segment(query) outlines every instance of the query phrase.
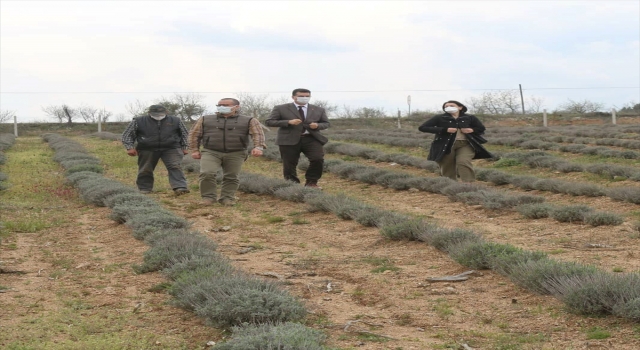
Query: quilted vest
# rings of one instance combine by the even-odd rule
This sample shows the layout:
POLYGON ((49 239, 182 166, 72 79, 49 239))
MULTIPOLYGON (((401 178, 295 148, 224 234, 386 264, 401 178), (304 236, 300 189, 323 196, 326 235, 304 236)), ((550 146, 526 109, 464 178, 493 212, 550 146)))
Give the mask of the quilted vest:
POLYGON ((137 149, 142 150, 154 150, 177 149, 181 148, 180 139, 181 141, 180 119, 174 116, 167 116, 163 119, 159 121, 153 119, 149 116, 136 117, 137 127, 136 133, 137 137, 137 149))
POLYGON ((252 117, 237 115, 226 117, 215 115, 203 115, 202 140, 202 144, 204 148, 211 150, 222 152, 234 152, 248 149, 249 137, 249 124, 252 117))

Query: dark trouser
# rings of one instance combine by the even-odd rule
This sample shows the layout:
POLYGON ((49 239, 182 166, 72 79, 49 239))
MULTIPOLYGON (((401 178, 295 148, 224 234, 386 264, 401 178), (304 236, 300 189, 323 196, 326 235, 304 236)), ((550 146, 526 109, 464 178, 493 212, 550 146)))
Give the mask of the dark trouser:
POLYGON ((305 174, 306 184, 316 184, 321 177, 323 172, 324 154, 323 145, 311 135, 301 137, 300 142, 295 145, 280 145, 279 148, 283 164, 283 171, 284 179, 300 183, 296 169, 301 152, 309 159, 309 166, 305 174))
POLYGON ((181 167, 181 162, 184 155, 182 149, 169 149, 167 150, 138 150, 138 174, 136 182, 138 189, 142 191, 152 191, 154 183, 154 169, 161 158, 168 172, 169 182, 173 190, 180 188, 187 188, 187 182, 181 167))

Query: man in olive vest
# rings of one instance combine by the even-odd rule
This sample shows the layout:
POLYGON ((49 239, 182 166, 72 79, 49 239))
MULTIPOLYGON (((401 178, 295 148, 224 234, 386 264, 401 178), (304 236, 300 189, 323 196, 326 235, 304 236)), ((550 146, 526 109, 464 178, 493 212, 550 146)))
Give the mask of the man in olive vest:
POLYGON ((239 175, 242 166, 248 155, 248 147, 250 135, 253 145, 251 152, 251 156, 261 156, 264 148, 266 148, 264 133, 260 123, 257 119, 239 114, 240 104, 238 100, 233 98, 223 98, 218 102, 216 115, 204 115, 194 124, 189 134, 189 149, 193 158, 201 160, 200 165, 201 169, 199 177, 200 191, 204 205, 210 205, 216 202, 226 206, 231 206, 236 204, 235 194, 239 186, 239 175), (217 197, 216 184, 217 173, 221 170, 223 175, 220 197, 217 197))
POLYGON ((186 179, 181 167, 183 156, 188 153, 187 146, 188 131, 180 118, 168 115, 166 108, 160 105, 151 105, 147 115, 135 117, 123 133, 122 142, 129 156, 138 156, 138 173, 136 183, 141 193, 151 193, 154 185, 154 170, 161 158, 168 172, 169 182, 175 194, 179 195, 189 193, 186 179))

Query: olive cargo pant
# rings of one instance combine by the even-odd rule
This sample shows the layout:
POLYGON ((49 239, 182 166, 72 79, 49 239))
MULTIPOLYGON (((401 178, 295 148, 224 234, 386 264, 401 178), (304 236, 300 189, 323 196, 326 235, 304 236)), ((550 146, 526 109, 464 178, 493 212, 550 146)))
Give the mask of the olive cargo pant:
POLYGON ((228 152, 227 153, 204 149, 201 152, 199 183, 201 196, 203 198, 209 198, 215 201, 218 200, 216 186, 216 180, 217 174, 221 169, 223 176, 219 200, 235 200, 235 194, 239 186, 239 174, 243 164, 247 158, 247 151, 228 152))
POLYGON ((461 182, 471 182, 475 181, 475 173, 472 164, 472 160, 475 155, 475 151, 466 140, 456 140, 450 153, 445 155, 439 163, 438 161, 441 171, 441 175, 457 181, 457 178, 459 174, 461 182))

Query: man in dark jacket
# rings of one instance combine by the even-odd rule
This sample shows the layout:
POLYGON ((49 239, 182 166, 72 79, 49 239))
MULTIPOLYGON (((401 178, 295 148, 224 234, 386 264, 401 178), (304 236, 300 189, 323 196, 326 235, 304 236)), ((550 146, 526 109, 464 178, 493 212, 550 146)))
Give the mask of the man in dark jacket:
POLYGON ((317 184, 322 175, 324 160, 324 153, 323 146, 329 140, 319 131, 329 128, 330 124, 325 109, 319 106, 308 104, 311 97, 311 90, 299 88, 292 91, 293 102, 275 106, 265 123, 266 126, 279 128, 276 139, 276 143, 279 147, 283 165, 283 173, 284 179, 300 183, 296 170, 301 152, 309 159, 309 166, 305 174, 305 186, 318 188, 317 184))
POLYGON ((176 195, 188 193, 187 182, 181 167, 182 157, 188 153, 187 144, 188 131, 180 118, 168 115, 166 108, 160 105, 151 105, 147 115, 135 117, 123 133, 122 142, 129 156, 138 156, 138 173, 136 183, 141 193, 152 193, 154 182, 153 171, 161 158, 168 172, 169 182, 176 195))
POLYGON ((458 175, 463 182, 472 182, 476 179, 471 160, 474 159, 490 158, 493 156, 481 144, 486 142, 482 136, 485 130, 484 126, 478 118, 470 114, 466 114, 468 108, 458 101, 448 101, 443 104, 443 109, 446 113, 434 116, 419 127, 420 131, 435 134, 428 156, 428 160, 436 161, 440 167, 442 176, 457 180, 458 175))

